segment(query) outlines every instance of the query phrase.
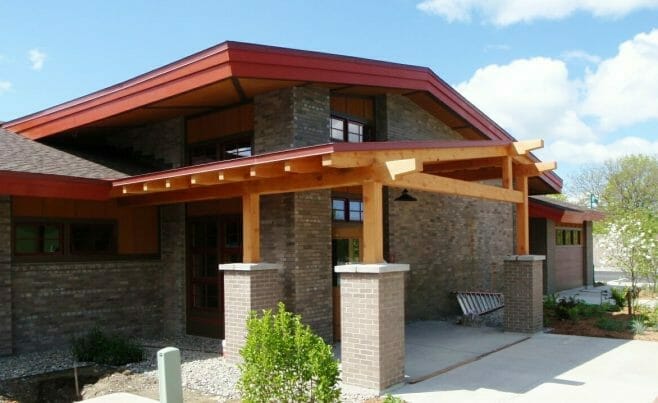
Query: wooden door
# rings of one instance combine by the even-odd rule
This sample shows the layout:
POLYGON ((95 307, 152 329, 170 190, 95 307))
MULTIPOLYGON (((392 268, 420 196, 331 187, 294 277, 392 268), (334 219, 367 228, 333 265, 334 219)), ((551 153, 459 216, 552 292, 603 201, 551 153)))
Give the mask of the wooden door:
POLYGON ((241 262, 242 238, 240 217, 232 216, 207 216, 188 218, 187 286, 187 334, 216 338, 224 338, 224 283, 223 273, 218 270, 219 263, 241 262))

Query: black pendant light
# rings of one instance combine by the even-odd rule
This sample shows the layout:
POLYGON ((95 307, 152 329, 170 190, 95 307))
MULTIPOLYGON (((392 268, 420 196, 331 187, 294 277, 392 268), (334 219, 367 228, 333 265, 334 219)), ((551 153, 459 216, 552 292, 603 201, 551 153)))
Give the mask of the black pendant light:
POLYGON ((399 197, 396 198, 395 201, 408 202, 413 202, 417 201, 417 199, 411 195, 409 193, 407 189, 404 189, 399 197))

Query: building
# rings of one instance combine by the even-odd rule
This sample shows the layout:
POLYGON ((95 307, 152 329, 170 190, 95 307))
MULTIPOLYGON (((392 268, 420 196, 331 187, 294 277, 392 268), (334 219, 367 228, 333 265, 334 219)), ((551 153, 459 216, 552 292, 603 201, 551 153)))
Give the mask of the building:
POLYGON ((593 222, 604 218, 603 214, 597 211, 543 196, 531 196, 529 205, 530 225, 530 253, 546 256, 543 269, 543 294, 552 294, 556 292, 579 287, 590 287, 594 285, 594 259, 593 222))
MULTIPOLYGON (((504 267, 541 270, 541 260, 529 255, 528 195, 560 192, 561 179, 551 172, 555 164, 540 161, 530 153, 544 144, 541 140, 518 142, 427 68, 326 54, 232 42, 226 42, 130 80, 40 112, 2 124, 0 146, 0 353, 36 351, 67 343, 70 337, 97 325, 137 336, 195 334, 224 339, 227 358, 236 359, 248 310, 266 308, 281 299, 329 342, 342 336, 343 380, 379 390, 400 380, 404 357, 404 321, 438 318, 455 313, 457 306, 449 292, 472 289, 531 293, 536 303, 542 276, 505 277, 504 267), (367 359, 379 370, 364 369, 356 358, 368 345, 367 359), (415 202, 398 201, 403 190, 408 190, 415 202)), ((511 318, 529 308, 533 319, 509 322, 531 331, 542 324, 536 304, 509 305, 507 311, 511 318)))

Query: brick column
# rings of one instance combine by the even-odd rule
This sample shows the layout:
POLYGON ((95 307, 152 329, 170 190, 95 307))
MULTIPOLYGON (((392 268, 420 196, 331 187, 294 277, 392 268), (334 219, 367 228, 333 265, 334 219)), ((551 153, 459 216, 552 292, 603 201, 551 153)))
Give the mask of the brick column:
POLYGON ((5 196, 0 196, 0 355, 8 355, 13 353, 12 294, 11 253, 11 207, 10 198, 5 196))
POLYGON ((224 341, 223 355, 229 362, 238 363, 241 359, 239 351, 245 345, 246 331, 246 320, 252 310, 275 309, 278 302, 282 299, 283 293, 279 270, 281 266, 276 264, 260 263, 234 263, 219 265, 219 269, 225 272, 224 279, 225 343, 224 341))
POLYGON ((408 264, 353 264, 335 267, 335 272, 340 273, 341 295, 341 379, 346 384, 373 390, 379 392, 404 380, 405 343, 404 338, 404 273, 410 269, 408 264))
POLYGON ((529 333, 533 333, 541 331, 543 327, 543 311, 542 274, 544 256, 534 255, 513 255, 505 258, 504 265, 504 281, 505 313, 504 322, 506 331, 529 333))

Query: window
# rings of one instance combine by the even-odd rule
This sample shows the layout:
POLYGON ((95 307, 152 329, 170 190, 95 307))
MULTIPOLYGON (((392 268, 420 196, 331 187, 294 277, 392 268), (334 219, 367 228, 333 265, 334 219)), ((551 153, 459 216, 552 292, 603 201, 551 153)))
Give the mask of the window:
POLYGON ((359 222, 363 222, 363 202, 359 200, 343 198, 332 198, 332 216, 333 220, 338 221, 359 222))
POLYGON ((66 256, 71 255, 112 254, 117 253, 117 234, 115 222, 74 222, 62 221, 60 222, 44 222, 40 223, 28 222, 19 222, 14 225, 14 254, 18 256, 50 256, 57 255, 66 256))
POLYGON ((114 223, 72 223, 70 226, 70 251, 74 254, 107 254, 116 252, 115 233, 115 227, 114 223))
POLYGON ((365 125, 363 123, 338 117, 332 115, 331 122, 331 131, 330 135, 332 141, 347 142, 363 142, 364 140, 365 125))
POLYGON ((219 161, 251 156, 252 154, 252 134, 245 134, 201 143, 191 144, 188 147, 188 157, 190 165, 196 165, 210 162, 219 161))
POLYGON ((26 223, 15 224, 15 241, 14 252, 18 255, 48 255, 61 253, 62 249, 62 226, 58 224, 26 223))
POLYGON ((567 246, 582 245, 582 237, 581 230, 577 229, 556 229, 556 245, 561 246, 567 246))

